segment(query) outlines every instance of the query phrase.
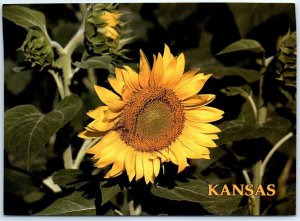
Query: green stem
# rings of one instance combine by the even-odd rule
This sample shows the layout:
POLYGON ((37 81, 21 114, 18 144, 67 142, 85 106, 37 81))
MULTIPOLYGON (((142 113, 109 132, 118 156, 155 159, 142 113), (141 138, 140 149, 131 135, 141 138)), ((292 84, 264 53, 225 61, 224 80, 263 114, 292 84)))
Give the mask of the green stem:
POLYGON ((82 145, 77 155, 73 165, 73 169, 79 169, 81 163, 84 158, 85 154, 86 154, 86 150, 90 148, 90 147, 95 145, 100 139, 100 138, 100 137, 93 140, 85 140, 82 145))
POLYGON ((276 151, 277 150, 281 147, 280 146, 293 136, 293 134, 294 133, 290 132, 287 134, 278 141, 269 152, 265 158, 261 166, 261 176, 265 175, 264 174, 265 169, 267 164, 273 155, 276 151))
MULTIPOLYGON (((260 78, 259 85, 259 96, 258 105, 257 120, 257 124, 262 125, 265 123, 267 116, 267 109, 264 105, 264 102, 262 94, 263 92, 263 85, 264 75, 262 74, 260 78)), ((262 183, 262 178, 261 169, 262 161, 260 158, 254 165, 252 169, 253 171, 253 188, 257 190, 258 186, 262 183)), ((251 208, 252 215, 260 215, 260 195, 254 195, 253 197, 252 210, 251 208)), ((263 63, 264 65, 265 67, 265 63, 263 63)))

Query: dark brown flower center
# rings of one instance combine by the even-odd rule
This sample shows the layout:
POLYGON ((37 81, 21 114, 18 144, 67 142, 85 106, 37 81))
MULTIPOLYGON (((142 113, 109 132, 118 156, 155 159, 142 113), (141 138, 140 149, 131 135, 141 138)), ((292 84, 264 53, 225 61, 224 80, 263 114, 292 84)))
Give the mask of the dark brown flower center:
POLYGON ((133 94, 130 100, 124 108, 120 121, 115 129, 119 131, 122 139, 125 143, 140 151, 153 151, 168 147, 181 133, 184 123, 185 118, 184 117, 183 108, 180 102, 174 93, 174 92, 168 89, 156 86, 152 86, 143 89, 133 94))

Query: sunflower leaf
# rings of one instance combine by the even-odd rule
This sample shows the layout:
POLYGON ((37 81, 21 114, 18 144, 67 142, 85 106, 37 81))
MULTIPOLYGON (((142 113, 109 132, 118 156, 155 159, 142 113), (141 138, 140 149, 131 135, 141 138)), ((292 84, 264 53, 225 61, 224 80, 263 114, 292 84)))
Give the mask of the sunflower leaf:
POLYGON ((10 6, 5 6, 3 9, 3 17, 7 19, 24 28, 38 28, 45 33, 46 31, 46 23, 44 14, 38 11, 30 9, 26 7, 15 5, 8 5, 10 6))
POLYGON ((107 55, 102 55, 104 56, 97 56, 91 57, 84 61, 79 62, 75 62, 74 65, 78 67, 83 69, 96 68, 109 69, 109 65, 110 65, 112 61, 112 57, 111 57, 107 55))
POLYGON ((226 121, 218 126, 221 130, 219 137, 220 139, 216 141, 218 145, 222 145, 230 142, 243 140, 244 139, 249 139, 265 137, 267 138, 275 136, 279 134, 283 131, 287 130, 291 127, 290 122, 286 118, 280 117, 273 117, 266 121, 266 123, 262 125, 259 125, 254 122, 247 121, 242 119, 238 120, 226 121))
POLYGON ((233 66, 234 67, 227 67, 219 65, 214 65, 216 66, 211 66, 203 67, 202 70, 205 73, 214 73, 214 75, 213 76, 218 79, 220 79, 224 77, 229 77, 234 76, 234 77, 238 76, 243 78, 244 79, 249 83, 252 83, 259 80, 261 74, 260 72, 255 70, 242 68, 233 66))
POLYGON ((231 44, 224 49, 216 55, 219 55, 236 52, 250 52, 260 54, 264 53, 265 51, 261 44, 258 41, 250 39, 242 39, 240 40, 235 42, 231 44))
POLYGON ((79 170, 71 169, 63 169, 58 171, 57 171, 54 173, 52 178, 53 178, 54 183, 64 188, 73 188, 77 189, 89 182, 86 180, 81 180, 80 177, 82 177, 84 175, 83 171, 79 170))
POLYGON ((54 110, 45 115, 40 112, 32 105, 23 105, 17 106, 6 111, 4 118, 4 143, 6 151, 12 153, 19 160, 23 161, 27 169, 29 169, 33 162, 52 135, 72 119, 81 108, 82 104, 80 98, 75 95, 71 95, 61 101, 54 110))
POLYGON ((102 200, 101 205, 103 205, 112 199, 115 195, 121 191, 121 189, 119 185, 116 185, 108 186, 106 182, 105 183, 101 185, 101 196, 102 200))
POLYGON ((154 186, 150 189, 153 195, 171 200, 182 201, 187 201, 191 202, 198 203, 206 210, 211 214, 220 215, 229 215, 238 208, 238 206, 241 200, 241 196, 208 196, 208 184, 201 180, 191 180, 191 179, 186 182, 176 182, 177 186, 171 189, 166 188, 161 186, 154 186))
POLYGON ((83 192, 78 192, 76 191, 69 195, 62 198, 60 198, 55 201, 49 206, 47 207, 43 210, 35 214, 36 215, 58 215, 62 216, 77 215, 96 215, 95 199, 91 199, 87 198, 83 195, 83 192))

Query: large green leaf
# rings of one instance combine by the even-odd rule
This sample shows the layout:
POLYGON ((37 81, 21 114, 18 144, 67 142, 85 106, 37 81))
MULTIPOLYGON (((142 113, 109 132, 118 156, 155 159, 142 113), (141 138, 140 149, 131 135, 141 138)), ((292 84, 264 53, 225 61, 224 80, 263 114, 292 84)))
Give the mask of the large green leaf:
POLYGON ((32 105, 21 105, 10 109, 5 113, 4 120, 4 144, 7 151, 13 154, 18 159, 24 162, 27 169, 29 168, 41 150, 55 132, 62 127, 75 116, 77 112, 81 109, 82 104, 80 98, 75 95, 71 95, 62 100, 53 111, 45 115, 40 112, 32 105))
POLYGON ((227 76, 238 76, 244 78, 247 82, 251 83, 256 81, 259 80, 259 79, 261 75, 259 71, 248 69, 243 68, 239 67, 227 67, 219 65, 213 65, 215 66, 211 66, 203 67, 201 70, 202 72, 207 73, 213 73, 213 76, 218 79, 220 79, 227 76))
POLYGON ((41 31, 46 32, 46 25, 45 18, 44 14, 38 11, 30 9, 26 7, 15 5, 9 5, 4 7, 3 8, 3 17, 7 19, 24 28, 39 28, 41 31))
POLYGON ((112 199, 115 195, 121 191, 121 189, 119 185, 107 185, 107 183, 105 183, 101 185, 101 194, 102 200, 101 205, 105 204, 106 203, 112 199))
POLYGON ((109 69, 109 65, 110 65, 112 61, 112 57, 108 56, 109 55, 106 55, 102 56, 97 56, 91 57, 84 61, 79 62, 75 62, 74 65, 81 68, 85 69, 94 68, 98 68, 109 69))
POLYGON ((266 137, 272 135, 276 136, 277 133, 278 135, 281 131, 286 130, 291 126, 289 120, 282 117, 273 117, 265 122, 265 124, 259 125, 254 122, 249 121, 245 120, 238 120, 226 121, 219 125, 221 131, 220 136, 219 134, 220 139, 216 141, 218 145, 222 145, 234 141, 239 141, 245 139, 251 139, 255 138, 266 137))
POLYGON ((186 201, 198 203, 205 209, 212 214, 217 215, 228 215, 237 209, 241 199, 241 196, 236 196, 238 195, 232 196, 208 196, 208 184, 201 180, 190 180, 186 183, 182 182, 176 182, 177 186, 170 189, 164 187, 158 186, 153 186, 150 191, 156 196, 172 200, 181 201, 186 201))
POLYGON ((55 201, 49 206, 47 207, 43 210, 35 214, 36 215, 57 215, 61 216, 68 215, 96 215, 95 199, 89 199, 84 196, 82 192, 78 192, 76 191, 72 193, 72 194, 62 198, 60 198, 55 201))
POLYGON ((60 187, 69 188, 75 188, 77 189, 81 187, 87 183, 89 181, 84 180, 80 180, 80 178, 79 177, 84 175, 83 171, 79 170, 71 169, 63 169, 58 171, 57 171, 54 173, 52 178, 55 184, 59 185, 60 187))
POLYGON ((216 55, 226 54, 228 53, 239 52, 247 52, 260 53, 264 53, 265 50, 264 49, 258 41, 250 39, 242 39, 240 40, 235 42, 231 44, 224 49, 216 55))

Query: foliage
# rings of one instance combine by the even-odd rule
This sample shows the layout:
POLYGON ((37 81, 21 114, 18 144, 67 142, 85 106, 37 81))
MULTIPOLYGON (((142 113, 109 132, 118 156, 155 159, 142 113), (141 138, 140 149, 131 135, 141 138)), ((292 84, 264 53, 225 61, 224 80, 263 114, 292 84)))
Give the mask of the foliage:
POLYGON ((192 3, 149 4, 138 3, 134 4, 91 4, 7 5, 3 6, 4 54, 5 113, 4 121, 4 214, 11 215, 200 215, 295 215, 295 160, 296 140, 294 135, 296 127, 296 50, 295 9, 293 4, 232 4, 192 3), (202 72, 214 74, 200 93, 217 94, 213 106, 225 111, 224 119, 216 123, 220 130, 217 148, 211 150, 211 160, 189 160, 190 166, 178 175, 174 167, 166 162, 155 184, 146 186, 143 182, 129 182, 126 175, 107 180, 103 178, 106 170, 95 169, 91 157, 84 152, 100 139, 83 141, 77 136, 88 122, 85 113, 100 105, 93 88, 94 83, 109 89, 106 78, 114 75, 114 68, 126 63, 136 70, 140 48, 144 51, 147 57, 163 49, 163 43, 167 43, 176 54, 184 52, 186 59, 186 70, 200 67, 202 72), (270 197, 224 196, 208 196, 208 184, 234 184, 276 184, 277 195, 270 197))

